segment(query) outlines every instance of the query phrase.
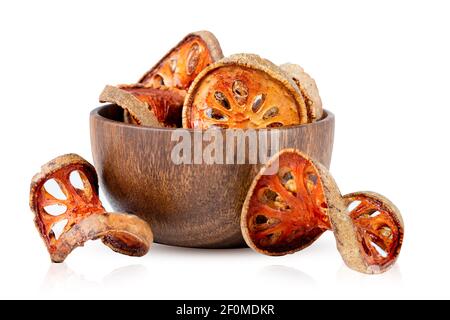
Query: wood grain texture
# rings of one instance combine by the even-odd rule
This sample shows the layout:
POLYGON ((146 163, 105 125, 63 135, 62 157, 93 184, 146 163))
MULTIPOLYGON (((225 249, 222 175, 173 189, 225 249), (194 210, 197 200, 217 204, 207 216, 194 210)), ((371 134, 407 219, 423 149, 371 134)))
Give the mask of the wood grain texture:
MULTIPOLYGON (((112 206, 117 211, 135 214, 150 222, 156 242, 170 245, 205 248, 225 248, 240 247, 245 245, 240 228, 240 218, 241 208, 252 180, 262 165, 242 164, 228 165, 208 164, 176 165, 171 160, 172 149, 178 142, 170 140, 173 129, 142 127, 123 123, 123 110, 115 105, 106 105, 93 110, 90 115, 91 135, 91 144, 94 161, 100 180, 101 187, 112 206)), ((327 111, 324 119, 314 123, 280 129, 280 148, 296 148, 329 167, 333 147, 334 129, 334 115, 327 111)))

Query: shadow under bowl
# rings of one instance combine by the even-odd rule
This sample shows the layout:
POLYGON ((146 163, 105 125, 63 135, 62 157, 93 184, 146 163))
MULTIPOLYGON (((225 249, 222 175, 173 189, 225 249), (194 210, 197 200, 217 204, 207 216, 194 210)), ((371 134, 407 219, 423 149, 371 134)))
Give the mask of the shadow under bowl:
MULTIPOLYGON (((180 140, 173 136, 177 129, 144 127, 123 123, 123 110, 115 105, 106 105, 94 109, 90 115, 91 145, 94 163, 98 173, 101 187, 114 210, 135 214, 146 220, 151 226, 156 242, 170 245, 203 248, 228 248, 241 247, 245 245, 240 228, 240 220, 241 208, 250 185, 262 165, 248 163, 248 142, 244 164, 175 164, 172 159, 172 152, 180 140)), ((329 167, 332 153, 334 133, 334 115, 326 111, 324 118, 314 123, 277 129, 279 136, 279 148, 296 148, 325 165, 329 167)), ((184 136, 193 139, 196 134, 194 130, 184 129, 184 136)), ((226 145, 226 130, 218 130, 226 145)), ((203 150, 212 143, 202 141, 203 150)), ((190 153, 194 157, 194 142, 190 153)))

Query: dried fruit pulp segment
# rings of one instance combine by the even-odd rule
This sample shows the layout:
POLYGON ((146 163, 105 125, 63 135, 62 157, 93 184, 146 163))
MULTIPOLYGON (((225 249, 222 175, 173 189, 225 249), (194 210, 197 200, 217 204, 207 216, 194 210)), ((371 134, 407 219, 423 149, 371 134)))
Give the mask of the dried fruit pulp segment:
POLYGON ((251 236, 256 246, 275 252, 280 251, 293 250, 308 244, 324 231, 330 230, 331 226, 326 213, 327 206, 323 191, 323 187, 318 174, 312 164, 304 158, 300 159, 296 154, 286 154, 279 158, 279 170, 277 175, 266 175, 261 177, 256 186, 249 205, 249 212, 247 218, 251 236))
POLYGON ((295 100, 282 84, 261 71, 239 66, 225 66, 212 71, 204 78, 199 85, 192 104, 190 118, 191 127, 206 129, 212 126, 235 128, 262 128, 274 126, 299 124, 300 120, 297 105, 295 100))

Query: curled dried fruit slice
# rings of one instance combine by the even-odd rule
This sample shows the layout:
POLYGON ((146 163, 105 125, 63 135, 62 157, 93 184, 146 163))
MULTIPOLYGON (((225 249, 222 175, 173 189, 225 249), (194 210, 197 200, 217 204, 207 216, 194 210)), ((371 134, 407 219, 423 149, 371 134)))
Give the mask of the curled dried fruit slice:
POLYGON ((206 129, 210 127, 235 128, 260 128, 286 126, 306 123, 308 119, 305 103, 300 91, 296 85, 281 69, 270 62, 256 55, 240 54, 225 58, 211 65, 202 71, 192 84, 186 97, 183 109, 183 128, 197 128, 206 129))
POLYGON ((211 32, 205 31, 201 31, 188 34, 184 39, 172 49, 149 71, 138 81, 145 86, 157 88, 162 86, 187 90, 197 75, 207 66, 223 57, 222 51, 217 39, 211 32))
POLYGON ((107 102, 116 104, 121 107, 128 112, 134 122, 140 125, 156 127, 161 127, 163 126, 157 119, 155 115, 151 110, 146 102, 139 100, 135 95, 124 90, 113 86, 108 85, 104 89, 101 94, 99 98, 100 103, 107 102))
POLYGON ((310 75, 305 72, 301 66, 294 64, 287 63, 280 66, 280 68, 288 74, 292 78, 299 88, 305 101, 308 112, 308 115, 310 122, 322 119, 323 114, 322 103, 316 83, 314 79, 310 75))
POLYGON ((399 211, 390 201, 378 194, 370 192, 357 192, 342 197, 334 180, 325 167, 294 149, 285 149, 270 159, 254 180, 249 190, 242 209, 241 228, 244 238, 249 246, 259 252, 270 255, 281 255, 292 253, 308 246, 326 230, 333 230, 338 249, 347 265, 357 271, 370 274, 384 272, 395 262, 399 254, 403 240, 403 222, 399 211))
MULTIPOLYGON (((127 86, 121 86, 123 89, 141 87, 167 90, 166 93, 154 91, 150 94, 150 99, 147 93, 142 94, 142 92, 134 93, 140 100, 147 103, 152 107, 154 103, 155 95, 158 95, 157 100, 166 102, 161 107, 161 103, 155 103, 160 108, 154 108, 158 120, 168 126, 181 126, 181 114, 184 96, 189 87, 197 75, 207 66, 223 57, 222 51, 218 42, 214 35, 210 32, 206 31, 201 31, 188 34, 177 46, 172 49, 149 71, 140 79, 138 84, 127 86)), ((124 113, 124 122, 129 123, 138 124, 125 108, 124 113)))
POLYGON ((150 110, 154 113, 159 123, 161 123, 168 127, 181 127, 181 113, 185 95, 185 91, 175 89, 171 89, 166 87, 156 88, 143 87, 142 85, 123 85, 119 88, 130 93, 139 100, 145 103, 150 110))
POLYGON ((295 252, 309 246, 325 231, 331 228, 327 213, 328 204, 320 173, 313 162, 298 151, 291 149, 285 149, 271 159, 256 177, 248 192, 242 211, 241 226, 244 237, 248 245, 257 251, 270 255, 282 255, 295 252), (266 175, 275 170, 275 174, 266 175))
POLYGON ((74 154, 68 154, 54 159, 43 166, 41 172, 33 177, 30 190, 30 206, 35 215, 35 223, 38 230, 45 243, 53 262, 62 262, 70 253, 75 248, 83 245, 86 241, 101 238, 103 242, 115 251, 132 256, 141 256, 147 253, 153 240, 152 233, 147 223, 135 216, 118 213, 106 213, 98 197, 98 180, 94 167, 78 155, 74 154), (54 182, 61 194, 57 195, 53 190, 48 190, 48 182, 54 182), (61 222, 65 223, 62 232, 59 236, 55 233, 55 229, 61 222), (76 172, 78 174, 80 186, 72 177, 76 172), (54 210, 54 206, 64 209, 59 211, 54 210))
POLYGON ((356 233, 359 245, 359 251, 355 252, 342 251, 343 258, 352 268, 367 273, 379 273, 384 271, 394 264, 400 252, 403 240, 404 228, 403 221, 400 213, 394 204, 384 197, 378 194, 371 192, 358 192, 343 196, 344 200, 347 207, 347 211, 352 220, 356 233), (352 256, 356 254, 359 256, 357 259, 352 256))

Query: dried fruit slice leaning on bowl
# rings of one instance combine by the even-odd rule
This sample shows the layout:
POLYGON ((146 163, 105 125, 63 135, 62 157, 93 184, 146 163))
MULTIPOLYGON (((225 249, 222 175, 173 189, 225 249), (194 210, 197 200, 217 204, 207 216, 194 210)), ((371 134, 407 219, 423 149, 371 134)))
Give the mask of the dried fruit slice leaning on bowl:
POLYGON ((132 256, 142 256, 147 253, 153 240, 153 236, 149 225, 138 217, 122 213, 107 213, 100 202, 98 194, 98 179, 94 167, 81 157, 75 154, 69 154, 58 157, 42 166, 41 172, 33 177, 30 190, 30 206, 35 215, 35 223, 38 230, 47 247, 53 262, 62 262, 77 247, 81 246, 88 240, 102 239, 103 243, 116 252, 132 256), (62 223, 65 224, 59 237, 55 232, 56 227, 62 223), (76 172, 81 181, 80 185, 76 185, 76 172), (50 190, 52 181, 57 190, 50 190))
POLYGON ((186 97, 183 109, 183 128, 197 128, 206 129, 211 127, 228 128, 261 128, 285 126, 308 123, 308 118, 306 106, 300 91, 295 83, 278 67, 272 63, 256 55, 250 54, 237 54, 221 60, 211 65, 202 71, 192 84, 186 97))
POLYGON ((322 119, 323 114, 322 103, 316 83, 314 79, 310 75, 305 72, 301 66, 294 64, 287 63, 280 66, 280 68, 288 74, 292 78, 299 88, 305 101, 308 112, 308 115, 310 122, 322 119))
MULTIPOLYGON (((211 32, 205 31, 200 31, 189 34, 185 37, 173 48, 150 70, 143 75, 137 84, 118 86, 120 88, 129 92, 141 101, 147 104, 151 110, 153 110, 158 120, 166 126, 173 127, 181 127, 181 113, 185 94, 191 84, 200 72, 210 64, 223 58, 222 50, 217 39, 211 32)), ((129 123, 140 124, 134 117, 130 115, 125 107, 124 117, 124 121, 129 123)))
POLYGON ((244 238, 249 246, 260 253, 277 256, 296 252, 310 245, 326 230, 333 230, 339 250, 344 260, 349 267, 360 272, 369 273, 385 272, 396 260, 401 248, 403 236, 403 223, 399 212, 390 201, 374 193, 357 193, 342 197, 336 184, 326 168, 294 149, 284 149, 273 157, 255 178, 249 190, 243 206, 241 218, 241 228, 244 238), (347 208, 356 201, 361 202, 353 209, 347 208))

